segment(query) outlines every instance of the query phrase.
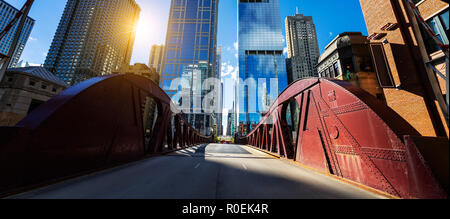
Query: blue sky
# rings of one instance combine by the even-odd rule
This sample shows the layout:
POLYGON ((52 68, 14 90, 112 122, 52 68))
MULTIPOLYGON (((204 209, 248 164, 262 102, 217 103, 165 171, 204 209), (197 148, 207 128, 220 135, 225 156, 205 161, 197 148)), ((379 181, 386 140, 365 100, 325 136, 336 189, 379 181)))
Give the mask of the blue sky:
MULTIPOLYGON (((322 52, 325 46, 340 33, 348 31, 359 31, 367 36, 367 31, 359 0, 344 0, 340 1, 332 0, 280 0, 281 14, 281 21, 284 35, 284 21, 286 16, 294 15, 298 6, 300 13, 309 16, 313 16, 314 21, 317 30, 320 50, 322 52)), ((34 27, 21 59, 34 64, 42 64, 44 61, 66 3, 66 0, 36 0, 29 15, 37 21, 34 27)), ((221 0, 219 7, 218 45, 222 45, 223 49, 222 69, 223 79, 225 85, 224 92, 224 109, 231 109, 234 98, 234 88, 233 90, 234 79, 237 72, 236 46, 237 38, 237 0, 221 0)), ((141 14, 141 22, 140 27, 149 27, 147 28, 139 28, 138 31, 131 63, 148 63, 151 46, 154 44, 164 44, 170 6, 170 0, 136 0, 142 9, 141 14)), ((9 3, 17 7, 21 7, 25 0, 5 0, 9 3)))

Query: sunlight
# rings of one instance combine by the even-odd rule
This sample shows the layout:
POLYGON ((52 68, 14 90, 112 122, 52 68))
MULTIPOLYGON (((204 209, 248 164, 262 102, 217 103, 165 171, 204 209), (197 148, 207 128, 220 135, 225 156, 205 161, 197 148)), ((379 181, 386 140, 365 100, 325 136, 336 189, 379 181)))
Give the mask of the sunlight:
POLYGON ((154 26, 156 25, 152 24, 151 20, 145 17, 140 17, 140 18, 136 26, 136 34, 140 36, 150 36, 151 32, 152 29, 156 27, 154 26))

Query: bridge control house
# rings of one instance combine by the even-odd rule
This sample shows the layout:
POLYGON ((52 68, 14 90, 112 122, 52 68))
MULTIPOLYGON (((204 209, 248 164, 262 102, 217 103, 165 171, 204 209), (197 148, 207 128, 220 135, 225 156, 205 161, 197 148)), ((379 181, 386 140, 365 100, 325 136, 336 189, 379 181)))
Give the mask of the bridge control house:
POLYGON ((9 69, 0 84, 0 126, 13 126, 28 115, 30 113, 39 106, 53 97, 68 87, 66 84, 44 68, 42 67, 27 67, 23 68, 15 68, 9 69))

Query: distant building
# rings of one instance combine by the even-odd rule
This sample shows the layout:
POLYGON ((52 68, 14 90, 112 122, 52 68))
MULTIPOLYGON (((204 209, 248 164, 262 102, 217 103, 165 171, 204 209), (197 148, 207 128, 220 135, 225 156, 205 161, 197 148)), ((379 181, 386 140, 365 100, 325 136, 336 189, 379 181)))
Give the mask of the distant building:
POLYGON ((63 14, 53 40, 44 64, 44 67, 65 82, 70 85, 76 84, 89 78, 108 74, 119 69, 123 65, 129 65, 133 48, 135 37, 135 27, 139 18, 140 9, 134 0, 121 0, 109 1, 87 0, 68 0, 63 14))
POLYGON ((320 77, 332 78, 349 81, 355 85, 360 87, 381 100, 384 101, 384 96, 382 90, 379 85, 376 73, 373 64, 370 49, 369 40, 359 32, 344 32, 346 33, 339 34, 331 43, 326 46, 325 50, 319 59, 317 68, 319 72, 320 77))
POLYGON ((158 74, 162 74, 161 73, 163 62, 165 48, 164 45, 158 46, 160 45, 153 45, 151 51, 149 63, 149 67, 152 69, 155 69, 158 74))
POLYGON ((219 108, 220 112, 218 112, 218 130, 218 134, 220 135, 224 135, 223 120, 223 105, 224 89, 224 85, 225 84, 221 83, 220 94, 219 108))
POLYGON ((216 117, 215 112, 213 113, 206 112, 203 106, 204 101, 206 96, 209 91, 203 89, 202 85, 204 80, 209 73, 210 69, 208 63, 209 62, 201 62, 198 64, 196 64, 185 66, 181 77, 183 81, 187 82, 189 86, 183 87, 181 91, 184 95, 185 94, 190 97, 187 99, 182 99, 177 100, 180 106, 182 107, 178 107, 185 113, 185 117, 187 121, 204 135, 210 135, 213 128, 216 124, 213 120, 212 116, 216 117))
POLYGON ((160 76, 158 72, 154 69, 149 68, 147 65, 141 63, 137 63, 131 66, 123 66, 117 71, 112 72, 116 74, 122 73, 120 74, 134 74, 146 77, 147 78, 154 82, 155 84, 159 85, 160 81, 160 76))
MULTIPOLYGON (((443 53, 424 28, 409 9, 409 4, 403 0, 382 1, 366 0, 359 0, 365 19, 371 44, 372 55, 382 90, 386 98, 386 104, 407 121, 423 136, 436 137, 448 137, 448 118, 443 117, 449 104, 444 100, 449 97, 444 79, 427 63, 431 64, 444 75, 446 67, 443 53)), ((413 0, 422 16, 443 42, 448 45, 449 41, 449 5, 445 1, 437 0, 413 0)))
POLYGON ((234 136, 237 130, 236 129, 236 120, 235 122, 236 115, 235 108, 235 104, 233 101, 233 106, 231 110, 228 113, 228 119, 227 132, 227 136, 234 136))
POLYGON ((320 54, 319 49, 316 30, 312 17, 297 13, 295 16, 288 16, 285 21, 286 25, 286 37, 288 58, 287 61, 287 67, 288 85, 299 79, 318 76, 316 65, 320 54))
POLYGON ((14 126, 31 112, 39 106, 58 94, 63 90, 67 88, 66 84, 44 68, 42 67, 27 67, 25 68, 14 68, 8 69, 3 79, 0 83, 0 126, 14 126))
MULTIPOLYGON (((17 63, 18 63, 27 42, 30 37, 31 32, 35 23, 35 20, 29 17, 27 17, 17 45, 16 51, 15 51, 13 57, 12 55, 11 61, 8 67, 16 67, 17 63)), ((0 0, 0 30, 2 30, 6 27, 19 11, 19 9, 17 9, 5 1, 4 0, 0 0)), ((0 53, 5 55, 8 54, 9 50, 14 39, 14 36, 16 33, 20 22, 16 22, 16 23, 11 29, 0 41, 0 53)))
MULTIPOLYGON (((218 97, 217 98, 218 104, 218 108, 219 112, 216 112, 217 132, 219 136, 223 135, 223 87, 223 83, 221 83, 220 89, 220 93, 218 97)), ((216 61, 216 68, 215 72, 216 74, 215 78, 220 81, 221 81, 222 65, 222 46, 218 46, 217 48, 216 61)))
POLYGON ((22 60, 17 63, 15 68, 31 67, 42 67, 42 65, 38 64, 34 64, 27 62, 29 61, 24 61, 22 60))

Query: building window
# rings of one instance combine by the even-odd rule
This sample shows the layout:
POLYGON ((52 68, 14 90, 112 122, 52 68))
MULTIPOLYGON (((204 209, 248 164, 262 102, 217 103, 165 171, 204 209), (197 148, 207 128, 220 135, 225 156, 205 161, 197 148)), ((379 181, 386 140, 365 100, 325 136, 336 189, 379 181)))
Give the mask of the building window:
POLYGON ((41 87, 42 89, 46 90, 48 86, 44 84, 42 84, 41 87))
MULTIPOLYGON (((439 39, 445 44, 449 44, 449 11, 447 8, 447 10, 431 18, 427 21, 428 24, 436 34, 439 39)), ((430 54, 438 51, 441 50, 437 43, 434 40, 428 33, 422 25, 420 25, 420 30, 421 28, 422 35, 426 48, 427 52, 430 54)))
POLYGON ((339 64, 337 61, 336 64, 335 62, 333 66, 334 68, 335 76, 338 77, 342 75, 342 74, 339 68, 339 64))
POLYGON ((395 86, 391 71, 386 57, 383 45, 380 43, 373 43, 369 45, 371 50, 373 60, 379 83, 381 88, 394 88, 395 86))
POLYGON ((31 81, 30 79, 29 84, 29 85, 34 87, 36 84, 36 82, 35 81, 31 81))

